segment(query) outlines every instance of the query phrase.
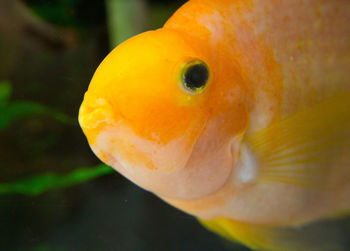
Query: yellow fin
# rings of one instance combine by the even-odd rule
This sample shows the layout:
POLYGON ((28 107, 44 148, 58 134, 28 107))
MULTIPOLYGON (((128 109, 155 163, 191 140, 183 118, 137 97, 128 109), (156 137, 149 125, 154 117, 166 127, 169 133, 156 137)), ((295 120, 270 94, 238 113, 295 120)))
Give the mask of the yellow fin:
POLYGON ((291 228, 277 227, 260 225, 256 225, 238 222, 232 220, 221 218, 210 220, 205 220, 199 219, 200 223, 210 230, 230 240, 240 242, 255 250, 284 251, 299 251, 303 250, 312 251, 341 251, 350 250, 350 241, 348 237, 349 231, 349 222, 341 220, 328 220, 311 224, 305 227, 291 228))
POLYGON ((256 157, 259 165, 259 179, 264 181, 279 182, 314 188, 331 188, 332 185, 336 185, 336 181, 330 181, 330 176, 336 172, 343 172, 350 178, 350 92, 344 92, 336 95, 313 106, 304 109, 284 119, 275 122, 266 128, 245 137, 245 141, 248 147, 256 157))

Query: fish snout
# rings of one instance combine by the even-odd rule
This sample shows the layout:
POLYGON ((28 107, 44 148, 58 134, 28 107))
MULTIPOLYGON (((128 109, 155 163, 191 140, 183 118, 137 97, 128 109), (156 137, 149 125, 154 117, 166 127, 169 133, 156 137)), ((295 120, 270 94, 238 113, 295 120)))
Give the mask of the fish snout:
POLYGON ((79 113, 79 122, 89 142, 90 146, 93 151, 102 161, 111 166, 121 174, 136 184, 149 191, 169 197, 182 198, 188 196, 188 180, 186 177, 186 164, 191 154, 191 149, 188 137, 185 135, 173 139, 165 143, 157 140, 157 134, 153 135, 153 139, 144 138, 136 133, 139 132, 130 125, 132 118, 124 118, 119 111, 117 111, 103 98, 93 98, 87 94, 81 106, 79 113))

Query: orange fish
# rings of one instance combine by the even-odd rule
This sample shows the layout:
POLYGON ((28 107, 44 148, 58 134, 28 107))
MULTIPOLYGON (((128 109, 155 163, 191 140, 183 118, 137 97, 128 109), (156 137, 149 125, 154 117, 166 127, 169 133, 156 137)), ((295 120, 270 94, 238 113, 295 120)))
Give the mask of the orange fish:
POLYGON ((79 114, 79 121, 93 151, 100 159, 139 186, 155 194, 172 205, 196 217, 208 228, 227 238, 239 241, 254 249, 265 250, 347 250, 342 225, 327 221, 323 224, 311 224, 316 221, 348 215, 350 209, 350 0, 278 0, 191 0, 179 9, 161 29, 145 32, 126 41, 113 50, 99 66, 85 95, 79 114))

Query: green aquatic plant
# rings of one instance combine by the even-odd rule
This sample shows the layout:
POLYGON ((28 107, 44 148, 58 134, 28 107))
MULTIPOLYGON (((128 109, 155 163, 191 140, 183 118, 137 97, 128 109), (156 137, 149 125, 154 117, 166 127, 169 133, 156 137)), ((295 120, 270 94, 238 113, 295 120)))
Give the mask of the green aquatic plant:
POLYGON ((0 183, 0 194, 14 194, 37 195, 41 194, 46 191, 54 189, 63 188, 85 182, 96 178, 113 172, 112 168, 106 165, 100 164, 100 165, 93 167, 80 168, 76 169, 69 173, 64 175, 60 175, 53 173, 47 173, 36 176, 13 182, 5 183, 0 183))
MULTIPOLYGON (((13 194, 38 195, 46 191, 54 189, 62 188, 78 184, 113 172, 113 169, 105 165, 101 164, 94 167, 87 167, 75 169, 70 173, 63 175, 59 175, 51 172, 31 177, 16 181, 4 183, 0 183, 0 194, 13 194)), ((69 116, 57 111, 53 109, 37 103, 29 101, 10 101, 10 97, 12 92, 11 84, 7 81, 0 81, 0 130, 4 129, 11 125, 14 122, 25 117, 41 115, 45 115, 65 124, 77 126, 77 121, 69 116)))
POLYGON ((51 117, 56 120, 65 124, 74 125, 78 123, 75 120, 64 114, 55 110, 34 102, 24 101, 13 101, 13 102, 2 104, 0 104, 0 115, 1 113, 0 122, 0 130, 7 127, 15 121, 22 118, 27 116, 40 115, 46 115, 51 117))
POLYGON ((77 125, 77 121, 69 116, 57 111, 53 109, 37 103, 30 101, 10 101, 10 97, 12 92, 11 84, 7 81, 0 81, 0 130, 4 129, 9 126, 14 122, 19 119, 29 116, 39 115, 43 115, 48 116, 56 120, 65 124, 72 125, 77 125))

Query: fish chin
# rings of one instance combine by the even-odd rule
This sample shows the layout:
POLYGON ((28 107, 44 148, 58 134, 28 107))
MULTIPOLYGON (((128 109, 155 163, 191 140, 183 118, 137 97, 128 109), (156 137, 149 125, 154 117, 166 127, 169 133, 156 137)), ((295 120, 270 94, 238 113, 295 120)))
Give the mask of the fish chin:
POLYGON ((96 138, 92 148, 95 153, 101 160, 110 165, 124 176, 139 186, 147 190, 155 193, 159 195, 165 194, 171 197, 185 198, 189 195, 188 188, 189 184, 187 180, 185 168, 191 153, 192 148, 188 146, 188 141, 185 136, 173 139, 165 145, 152 140, 144 139, 136 135, 132 129, 120 122, 114 126, 104 128, 96 138))

